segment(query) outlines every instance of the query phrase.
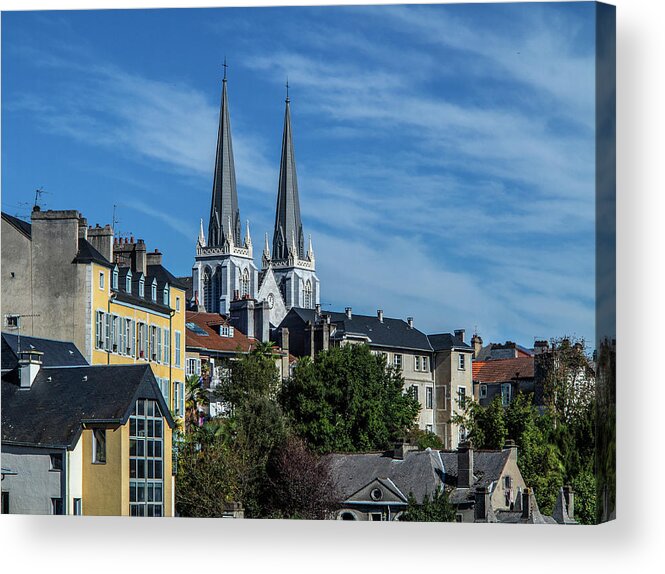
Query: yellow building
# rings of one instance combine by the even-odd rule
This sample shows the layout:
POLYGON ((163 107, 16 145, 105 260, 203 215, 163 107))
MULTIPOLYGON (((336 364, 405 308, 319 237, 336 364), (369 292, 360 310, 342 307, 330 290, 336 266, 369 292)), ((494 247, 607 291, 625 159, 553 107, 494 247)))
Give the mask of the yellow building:
POLYGON ((174 516, 171 444, 175 424, 149 365, 88 365, 73 344, 24 336, 19 344, 18 337, 3 334, 2 406, 3 410, 2 443, 3 475, 3 512, 27 514, 51 514, 141 516, 174 516))
POLYGON ((30 223, 2 213, 2 304, 3 328, 27 335, 74 342, 90 364, 149 364, 169 406, 176 417, 184 414, 185 350, 185 287, 163 266, 160 252, 147 253, 143 240, 122 242, 114 241, 111 226, 88 228, 86 219, 77 211, 42 211, 34 209, 30 223))

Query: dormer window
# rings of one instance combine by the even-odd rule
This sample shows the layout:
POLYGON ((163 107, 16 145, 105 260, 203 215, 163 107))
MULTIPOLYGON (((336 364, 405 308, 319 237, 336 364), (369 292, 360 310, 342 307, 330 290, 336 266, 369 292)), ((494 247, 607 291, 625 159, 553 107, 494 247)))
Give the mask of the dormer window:
POLYGON ((132 276, 131 271, 128 271, 125 282, 125 289, 127 293, 131 294, 132 290, 131 286, 132 282, 132 276))
POLYGON ((168 285, 165 285, 163 291, 163 304, 168 306, 169 304, 169 289, 168 285))
POLYGON ((153 282, 151 286, 151 297, 153 302, 156 302, 157 300, 157 287, 156 282, 153 282))
POLYGON ((144 290, 145 282, 143 277, 141 277, 139 281, 139 296, 143 298, 145 296, 144 294, 144 290))
POLYGON ((113 269, 112 282, 112 289, 117 290, 118 288, 118 282, 119 272, 117 266, 113 269))

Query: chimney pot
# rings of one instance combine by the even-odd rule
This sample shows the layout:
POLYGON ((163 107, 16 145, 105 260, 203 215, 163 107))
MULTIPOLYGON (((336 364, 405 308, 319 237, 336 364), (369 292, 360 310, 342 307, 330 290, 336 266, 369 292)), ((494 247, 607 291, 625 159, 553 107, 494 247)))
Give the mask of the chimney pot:
POLYGON ((411 329, 413 328, 413 317, 407 317, 407 320, 408 328, 411 329))
POLYGON ((345 310, 346 317, 350 319, 352 318, 352 308, 350 307, 346 307, 345 310))
POLYGON ((35 350, 25 350, 20 352, 19 365, 19 370, 20 388, 25 389, 29 389, 33 383, 42 365, 42 361, 43 353, 35 350))
POLYGON ((377 314, 378 320, 382 323, 383 323, 384 313, 383 315, 383 310, 379 309, 378 311, 377 309, 377 314))

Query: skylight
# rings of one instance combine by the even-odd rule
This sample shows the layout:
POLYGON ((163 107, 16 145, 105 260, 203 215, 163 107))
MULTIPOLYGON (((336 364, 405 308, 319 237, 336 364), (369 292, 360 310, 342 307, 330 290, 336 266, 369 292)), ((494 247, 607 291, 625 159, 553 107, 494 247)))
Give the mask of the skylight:
POLYGON ((199 326, 196 324, 192 322, 187 322, 185 327, 198 335, 204 336, 208 336, 208 333, 199 326))

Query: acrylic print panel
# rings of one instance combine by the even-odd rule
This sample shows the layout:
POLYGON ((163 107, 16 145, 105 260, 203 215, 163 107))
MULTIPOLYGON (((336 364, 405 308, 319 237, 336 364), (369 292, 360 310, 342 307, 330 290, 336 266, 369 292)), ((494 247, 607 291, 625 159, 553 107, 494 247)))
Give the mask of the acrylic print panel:
POLYGON ((557 3, 24 12, 3 13, 2 298, 2 513, 562 524, 593 524, 615 518, 615 147, 614 7, 595 3, 557 3))

